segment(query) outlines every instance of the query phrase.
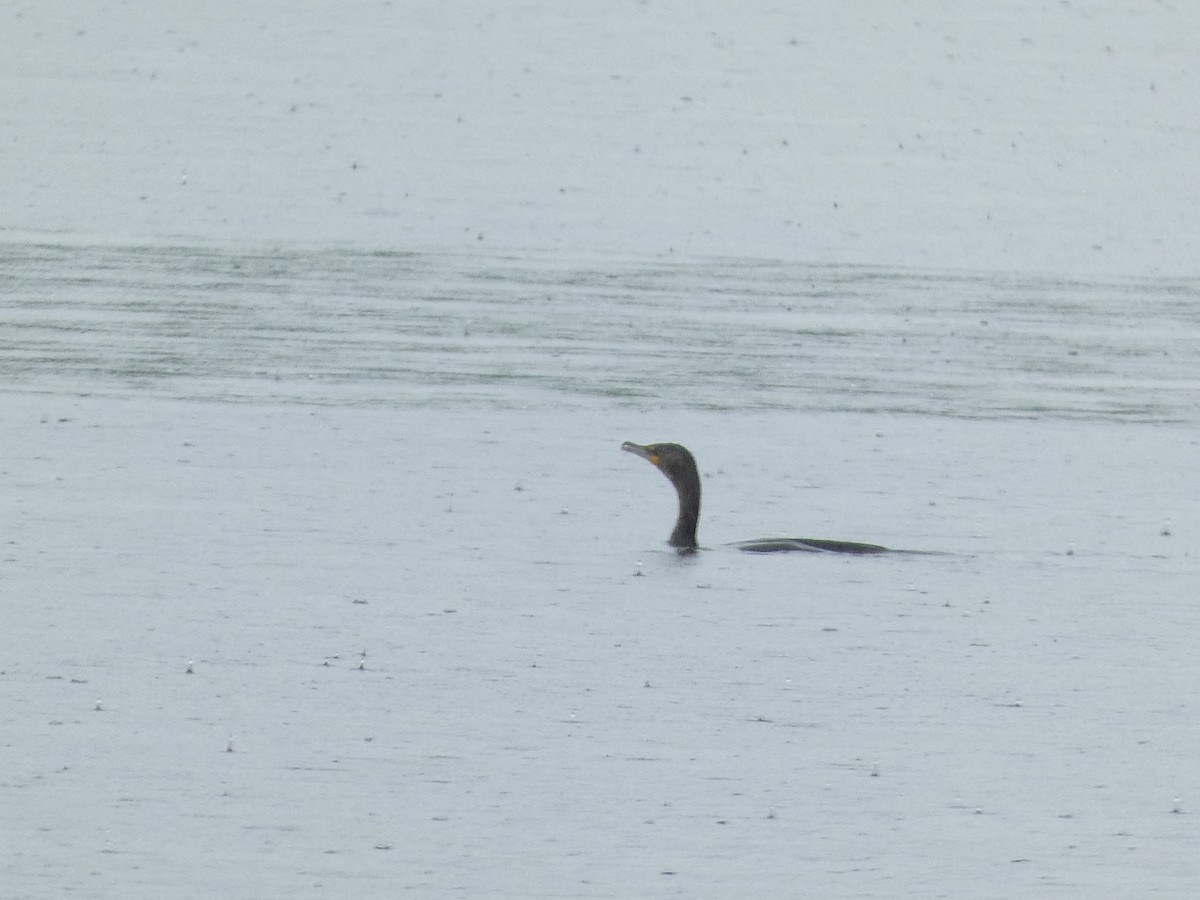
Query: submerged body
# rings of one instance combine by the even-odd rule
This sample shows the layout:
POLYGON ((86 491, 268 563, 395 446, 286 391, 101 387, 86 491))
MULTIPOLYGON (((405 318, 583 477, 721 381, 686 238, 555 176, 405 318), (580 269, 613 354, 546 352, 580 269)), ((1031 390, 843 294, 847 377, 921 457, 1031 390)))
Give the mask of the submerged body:
MULTIPOLYGON (((668 543, 683 552, 690 552, 699 548, 696 537, 700 512, 701 488, 699 472, 693 456, 687 448, 675 443, 664 443, 641 445, 627 441, 622 444, 622 450, 633 453, 655 465, 670 480, 678 495, 679 513, 668 543)), ((827 552, 863 555, 889 552, 888 548, 873 544, 836 540, 805 538, 768 538, 742 542, 732 545, 746 552, 827 552)))

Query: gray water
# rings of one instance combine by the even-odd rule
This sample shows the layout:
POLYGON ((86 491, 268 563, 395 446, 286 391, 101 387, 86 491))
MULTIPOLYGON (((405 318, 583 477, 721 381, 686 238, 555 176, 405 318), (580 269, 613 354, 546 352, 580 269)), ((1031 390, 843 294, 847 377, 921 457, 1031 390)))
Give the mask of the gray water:
POLYGON ((1197 554, 1198 285, 1179 281, 1075 281, 1020 274, 935 272, 712 259, 682 260, 194 246, 7 245, 0 246, 0 485, 7 514, 0 568, 6 639, 0 664, 0 842, 4 884, 17 897, 309 896, 620 897, 837 897, 1194 896, 1200 873, 1197 554), (681 440, 697 452, 705 485, 700 554, 680 559, 664 547, 676 501, 653 468, 618 449, 623 441, 681 440), (928 556, 741 555, 723 542, 781 534, 862 540, 942 553, 928 556))
POLYGON ((398 252, 328 248, 247 251, 238 247, 4 245, 0 249, 4 281, 0 311, 0 377, 10 389, 142 393, 165 397, 346 405, 585 406, 601 401, 715 410, 848 411, 991 419, 1026 417, 1122 422, 1195 423, 1200 401, 1200 283, 1176 280, 1074 281, 1048 277, 710 259, 689 261, 398 252))

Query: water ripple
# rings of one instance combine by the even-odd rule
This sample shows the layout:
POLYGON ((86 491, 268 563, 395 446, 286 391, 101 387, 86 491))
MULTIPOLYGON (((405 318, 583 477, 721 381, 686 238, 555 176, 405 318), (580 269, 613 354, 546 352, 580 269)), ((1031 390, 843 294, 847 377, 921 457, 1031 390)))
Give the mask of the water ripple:
POLYGON ((378 252, 333 247, 273 250, 202 246, 107 246, 0 243, 0 373, 9 389, 56 392, 133 393, 232 401, 367 405, 481 404, 523 407, 607 402, 718 409, 852 410, 979 418, 1043 417, 1193 423, 1200 419, 1200 282, 1175 280, 1078 281, 1000 273, 966 273, 726 259, 662 260, 534 254, 519 256, 378 252))

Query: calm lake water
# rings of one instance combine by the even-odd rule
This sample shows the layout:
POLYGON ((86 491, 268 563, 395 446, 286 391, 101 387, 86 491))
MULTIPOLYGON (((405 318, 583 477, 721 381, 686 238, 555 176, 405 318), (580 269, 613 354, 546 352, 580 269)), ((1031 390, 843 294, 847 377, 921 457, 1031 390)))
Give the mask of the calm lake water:
POLYGON ((8 642, 0 663, 0 835, 5 883, 19 897, 164 897, 185 883, 196 896, 683 897, 794 896, 797 884, 818 897, 1196 896, 1200 794, 1194 477, 1200 368, 1198 284, 1173 281, 1074 282, 1041 277, 758 262, 248 248, 0 245, 0 478, 10 516, 0 566, 8 642), (697 451, 706 489, 700 553, 682 559, 663 547, 676 507, 669 484, 619 447, 621 440, 681 440, 697 451), (783 532, 944 552, 928 556, 744 555, 719 545, 783 532))

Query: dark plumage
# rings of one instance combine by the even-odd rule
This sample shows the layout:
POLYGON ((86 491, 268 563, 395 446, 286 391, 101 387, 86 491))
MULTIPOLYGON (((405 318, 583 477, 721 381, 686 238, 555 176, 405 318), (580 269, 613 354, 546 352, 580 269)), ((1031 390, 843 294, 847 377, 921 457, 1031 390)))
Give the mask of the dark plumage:
MULTIPOLYGON (((622 450, 633 453, 652 463, 670 480, 677 492, 679 503, 678 516, 668 544, 684 552, 698 550, 696 535, 700 515, 701 483, 695 459, 686 447, 675 443, 661 443, 642 445, 627 441, 622 444, 622 450)), ((769 538, 742 542, 734 545, 745 552, 777 552, 788 551, 869 554, 888 552, 888 548, 873 544, 834 540, 807 538, 769 538)))

